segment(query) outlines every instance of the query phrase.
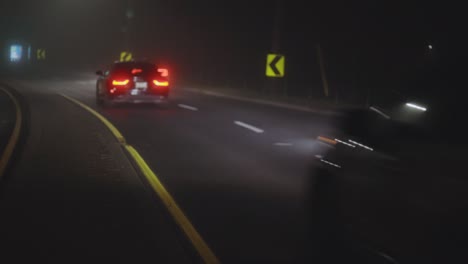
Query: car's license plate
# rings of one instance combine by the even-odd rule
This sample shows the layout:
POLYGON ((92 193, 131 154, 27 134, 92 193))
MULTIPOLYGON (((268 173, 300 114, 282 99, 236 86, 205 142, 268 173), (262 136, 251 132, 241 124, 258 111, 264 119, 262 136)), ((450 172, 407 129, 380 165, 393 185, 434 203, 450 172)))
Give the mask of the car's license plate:
POLYGON ((140 89, 147 89, 148 85, 148 83, 146 82, 136 82, 135 84, 135 88, 140 89))
POLYGON ((139 90, 133 89, 135 90, 131 90, 131 95, 138 95, 139 94, 139 90))

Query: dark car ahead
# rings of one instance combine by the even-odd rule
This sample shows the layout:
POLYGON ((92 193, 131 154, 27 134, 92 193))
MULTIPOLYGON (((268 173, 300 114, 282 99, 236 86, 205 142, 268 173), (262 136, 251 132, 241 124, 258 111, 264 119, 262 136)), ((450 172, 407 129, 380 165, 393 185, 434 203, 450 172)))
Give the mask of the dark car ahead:
POLYGON ((155 64, 148 62, 129 61, 131 62, 118 62, 113 65, 110 70, 105 72, 99 71, 96 72, 99 77, 97 81, 96 90, 96 99, 98 105, 111 105, 114 103, 162 103, 167 102, 170 90, 170 85, 167 70, 158 68, 155 64))

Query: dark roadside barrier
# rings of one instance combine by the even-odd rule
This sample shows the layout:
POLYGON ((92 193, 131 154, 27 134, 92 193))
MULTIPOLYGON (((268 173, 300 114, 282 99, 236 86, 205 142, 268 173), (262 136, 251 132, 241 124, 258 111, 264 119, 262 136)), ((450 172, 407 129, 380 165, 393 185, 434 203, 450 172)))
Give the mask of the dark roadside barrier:
POLYGON ((340 263, 383 264, 394 264, 398 263, 390 257, 371 249, 353 238, 349 233, 342 213, 342 209, 340 201, 344 198, 340 190, 341 182, 338 175, 331 172, 324 168, 313 168, 309 175, 309 195, 307 203, 308 217, 308 230, 306 236, 306 246, 304 249, 304 259, 299 263, 314 263, 329 264, 340 263))

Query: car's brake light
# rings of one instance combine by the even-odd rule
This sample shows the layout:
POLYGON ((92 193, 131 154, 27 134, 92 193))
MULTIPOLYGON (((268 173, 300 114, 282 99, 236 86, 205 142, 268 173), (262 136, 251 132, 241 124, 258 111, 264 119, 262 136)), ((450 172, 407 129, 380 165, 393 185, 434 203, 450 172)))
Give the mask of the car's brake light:
POLYGON ((153 83, 157 86, 162 86, 166 87, 169 86, 169 82, 167 81, 162 81, 154 80, 153 83))
POLYGON ((112 84, 115 86, 124 86, 128 84, 129 82, 129 80, 127 79, 125 80, 113 80, 112 84))
POLYGON ((169 75, 168 69, 163 68, 159 68, 158 71, 160 74, 161 72, 161 76, 164 77, 168 77, 169 75))
POLYGON ((134 75, 135 74, 142 73, 143 71, 144 70, 137 68, 133 68, 135 69, 132 69, 131 73, 134 75))

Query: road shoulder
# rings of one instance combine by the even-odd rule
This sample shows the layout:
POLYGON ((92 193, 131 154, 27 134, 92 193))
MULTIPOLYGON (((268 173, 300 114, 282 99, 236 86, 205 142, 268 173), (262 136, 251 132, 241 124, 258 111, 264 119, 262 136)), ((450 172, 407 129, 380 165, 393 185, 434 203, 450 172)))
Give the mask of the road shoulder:
POLYGON ((192 262, 193 258, 173 223, 169 219, 162 204, 156 202, 144 185, 119 144, 105 126, 87 113, 58 95, 26 89, 19 89, 25 96, 31 110, 30 129, 24 148, 16 163, 11 169, 8 183, 1 186, 0 209, 2 216, 0 223, 0 243, 5 254, 1 260, 14 259, 18 262, 32 260, 43 260, 48 263, 76 263, 91 259, 117 263, 128 262, 138 263, 152 261, 167 263, 179 263, 192 262))

